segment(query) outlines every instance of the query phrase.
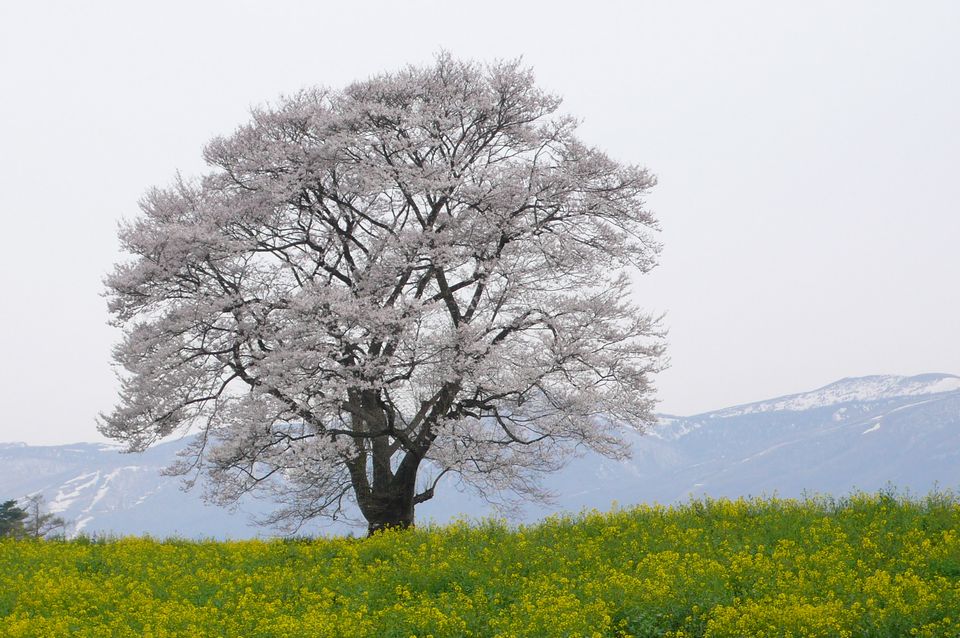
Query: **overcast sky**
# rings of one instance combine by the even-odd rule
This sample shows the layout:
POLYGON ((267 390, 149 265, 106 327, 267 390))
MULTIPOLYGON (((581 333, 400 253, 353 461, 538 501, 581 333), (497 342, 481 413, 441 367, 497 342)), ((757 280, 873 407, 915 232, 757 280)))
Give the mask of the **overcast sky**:
POLYGON ((247 119, 249 108, 311 84, 334 87, 409 63, 428 63, 439 50, 478 60, 523 56, 545 88, 565 97, 564 110, 582 118, 581 136, 623 162, 644 164, 660 178, 649 202, 663 224, 661 267, 636 281, 635 294, 643 308, 666 312, 672 367, 657 378, 661 411, 684 415, 817 387, 846 376, 960 371, 960 2, 562 2, 165 2, 7 2, 0 4, 0 272, 2 356, 0 363, 0 441, 47 443, 99 440, 94 416, 113 407, 116 389, 109 353, 119 334, 109 327, 101 279, 118 258, 117 221, 137 214, 137 200, 148 187, 205 171, 200 150, 213 135, 228 133, 247 119))

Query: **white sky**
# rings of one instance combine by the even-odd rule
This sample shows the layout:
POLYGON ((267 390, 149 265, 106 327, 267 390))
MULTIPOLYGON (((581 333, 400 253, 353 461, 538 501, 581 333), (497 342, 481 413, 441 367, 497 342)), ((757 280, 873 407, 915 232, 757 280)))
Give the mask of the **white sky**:
POLYGON ((137 214, 136 201, 149 186, 167 184, 178 169, 190 176, 205 170, 199 155, 206 141, 245 122, 250 107, 315 83, 334 87, 409 63, 428 63, 441 47, 467 58, 525 57, 543 86, 565 97, 565 110, 584 119, 580 135, 623 161, 646 165, 661 178, 649 201, 661 220, 665 247, 660 268, 637 281, 635 292, 644 308, 667 312, 672 367, 657 379, 662 411, 687 414, 816 387, 845 376, 960 371, 960 2, 579 2, 178 2, 158 2, 5 2, 0 5, 0 336, 0 441, 47 443, 100 440, 93 418, 112 407, 116 390, 109 353, 119 334, 108 326, 101 279, 117 259, 116 220, 137 214))

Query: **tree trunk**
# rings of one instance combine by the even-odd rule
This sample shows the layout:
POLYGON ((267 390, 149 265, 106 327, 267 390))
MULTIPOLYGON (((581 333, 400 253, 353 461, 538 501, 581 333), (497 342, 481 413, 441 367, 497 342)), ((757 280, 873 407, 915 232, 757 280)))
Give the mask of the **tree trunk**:
POLYGON ((399 481, 396 476, 388 489, 382 492, 370 494, 365 503, 361 505, 361 509, 368 523, 368 535, 372 535, 376 532, 387 529, 406 529, 414 526, 415 514, 414 491, 415 481, 415 475, 413 481, 399 481))
POLYGON ((403 495, 391 494, 373 496, 364 511, 365 516, 368 522, 368 535, 372 535, 378 531, 389 529, 406 529, 414 526, 414 506, 412 497, 406 499, 403 495))
MULTIPOLYGON (((358 456, 347 464, 359 507, 368 523, 368 535, 390 528, 405 529, 414 526, 414 510, 417 503, 427 499, 416 497, 416 482, 418 469, 427 449, 435 436, 418 438, 412 449, 406 449, 394 471, 395 452, 386 433, 394 420, 388 412, 388 408, 372 390, 352 391, 350 398, 351 412, 354 416, 354 430, 360 432, 371 433, 368 446, 358 442, 358 456)), ((444 409, 449 407, 449 400, 444 409)))
POLYGON ((416 479, 419 462, 405 459, 395 474, 391 475, 388 482, 377 485, 361 499, 358 499, 361 511, 368 522, 368 536, 378 531, 388 529, 406 529, 414 526, 415 512, 416 479))

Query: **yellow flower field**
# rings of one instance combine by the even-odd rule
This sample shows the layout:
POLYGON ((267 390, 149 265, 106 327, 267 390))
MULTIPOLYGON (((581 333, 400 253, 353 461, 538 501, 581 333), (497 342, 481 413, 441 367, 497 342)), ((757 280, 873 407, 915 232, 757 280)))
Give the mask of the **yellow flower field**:
POLYGON ((0 635, 7 637, 321 637, 500 636, 829 637, 960 636, 960 504, 949 494, 913 500, 881 494, 838 499, 705 501, 672 508, 652 506, 548 520, 536 526, 518 528, 492 522, 383 533, 369 539, 339 539, 202 542, 133 538, 65 541, 0 540, 0 635))

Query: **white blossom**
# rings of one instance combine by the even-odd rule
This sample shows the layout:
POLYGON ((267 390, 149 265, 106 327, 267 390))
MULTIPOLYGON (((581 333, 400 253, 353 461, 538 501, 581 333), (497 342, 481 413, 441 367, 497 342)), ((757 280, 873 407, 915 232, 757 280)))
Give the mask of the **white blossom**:
POLYGON ((532 74, 513 61, 483 67, 441 55, 433 66, 379 76, 338 91, 308 90, 256 111, 250 123, 208 145, 204 154, 213 171, 200 180, 149 191, 141 202, 142 215, 124 224, 119 235, 130 257, 106 281, 111 310, 125 337, 114 353, 124 381, 119 405, 101 420, 101 430, 139 450, 178 430, 202 433, 178 471, 204 470, 213 480, 212 496, 225 502, 262 487, 280 501, 275 521, 298 524, 317 515, 339 515, 354 501, 372 527, 412 523, 414 505, 433 496, 434 483, 416 483, 419 469, 429 464, 434 478, 452 475, 490 496, 507 492, 537 495, 536 472, 555 469, 576 445, 614 456, 624 454, 615 423, 641 428, 653 422, 651 376, 663 366, 663 335, 657 321, 628 300, 629 273, 653 268, 660 247, 651 234, 658 228, 642 199, 655 180, 641 167, 620 164, 576 138, 576 121, 558 114, 559 100, 535 87, 532 74))

